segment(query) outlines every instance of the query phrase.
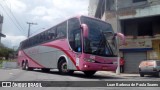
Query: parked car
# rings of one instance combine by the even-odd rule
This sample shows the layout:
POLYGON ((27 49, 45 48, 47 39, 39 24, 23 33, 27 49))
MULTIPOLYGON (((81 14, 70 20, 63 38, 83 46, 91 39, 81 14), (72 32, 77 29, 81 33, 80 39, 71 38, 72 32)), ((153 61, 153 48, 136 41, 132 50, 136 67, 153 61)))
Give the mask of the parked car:
POLYGON ((144 77, 144 75, 153 75, 157 77, 159 77, 160 75, 160 60, 145 60, 147 61, 142 61, 139 66, 139 73, 141 77, 144 77))

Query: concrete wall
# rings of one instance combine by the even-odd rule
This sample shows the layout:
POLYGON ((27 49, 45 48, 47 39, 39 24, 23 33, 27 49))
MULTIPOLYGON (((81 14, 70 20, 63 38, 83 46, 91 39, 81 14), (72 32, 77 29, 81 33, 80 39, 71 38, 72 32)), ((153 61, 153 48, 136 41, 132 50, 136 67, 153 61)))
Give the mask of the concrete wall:
POLYGON ((3 61, 2 63, 2 67, 3 69, 8 68, 18 68, 17 62, 9 62, 3 61))
POLYGON ((88 15, 94 17, 97 9, 98 3, 99 0, 89 0, 88 15))

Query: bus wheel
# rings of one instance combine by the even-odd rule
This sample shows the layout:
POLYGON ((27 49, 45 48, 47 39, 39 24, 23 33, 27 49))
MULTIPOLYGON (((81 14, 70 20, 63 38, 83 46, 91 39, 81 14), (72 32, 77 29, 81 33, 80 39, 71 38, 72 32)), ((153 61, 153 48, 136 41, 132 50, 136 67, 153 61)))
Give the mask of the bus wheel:
POLYGON ((74 70, 68 70, 68 74, 71 75, 74 73, 74 70))
POLYGON ((68 73, 67 66, 67 62, 65 60, 61 60, 58 64, 58 67, 60 74, 67 74, 68 73))
POLYGON ((96 72, 97 71, 83 71, 85 75, 89 77, 89 76, 93 76, 96 72))
POLYGON ((25 70, 25 62, 22 62, 22 70, 25 70))
POLYGON ((25 64, 25 70, 31 71, 32 70, 34 69, 30 67, 29 66, 28 62, 27 61, 25 64))

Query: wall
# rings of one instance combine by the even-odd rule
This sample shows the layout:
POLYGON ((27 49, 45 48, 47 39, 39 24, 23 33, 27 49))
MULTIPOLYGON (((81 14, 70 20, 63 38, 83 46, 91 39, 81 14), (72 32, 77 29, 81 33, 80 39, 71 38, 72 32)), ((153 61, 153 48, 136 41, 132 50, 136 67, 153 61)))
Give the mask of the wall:
POLYGON ((89 0, 88 15, 94 17, 94 15, 95 15, 98 3, 99 0, 89 0))
POLYGON ((3 61, 2 63, 2 67, 3 69, 8 68, 17 68, 18 67, 17 62, 13 62, 3 61))

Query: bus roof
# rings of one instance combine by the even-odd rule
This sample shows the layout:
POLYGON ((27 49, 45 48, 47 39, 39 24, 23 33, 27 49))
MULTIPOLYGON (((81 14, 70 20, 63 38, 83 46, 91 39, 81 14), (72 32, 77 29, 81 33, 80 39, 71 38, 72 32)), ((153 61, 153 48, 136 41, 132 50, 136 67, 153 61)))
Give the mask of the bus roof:
MULTIPOLYGON (((101 21, 107 23, 107 22, 104 21, 98 18, 96 18, 84 15, 79 15, 71 17, 67 19, 66 19, 63 21, 51 27, 39 32, 40 33, 34 34, 36 35, 31 36, 28 38, 20 42, 20 43, 25 41, 33 37, 46 31, 56 26, 57 26, 62 23, 72 18, 78 18, 78 19, 83 16, 83 17, 87 17, 93 19, 97 19, 95 20, 101 21)), ((109 24, 110 23, 108 23, 108 24, 109 24)))

